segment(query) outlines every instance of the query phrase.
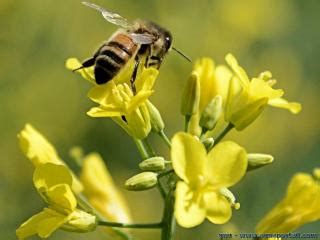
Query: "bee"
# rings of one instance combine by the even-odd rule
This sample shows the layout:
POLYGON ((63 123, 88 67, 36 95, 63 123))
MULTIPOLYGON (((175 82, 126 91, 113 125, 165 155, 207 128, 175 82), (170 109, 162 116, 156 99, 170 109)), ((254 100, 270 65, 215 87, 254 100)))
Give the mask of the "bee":
POLYGON ((130 81, 131 88, 134 93, 136 92, 135 86, 134 84, 139 66, 142 62, 146 68, 153 67, 159 69, 164 58, 168 51, 172 49, 174 50, 191 62, 191 60, 178 50, 172 47, 172 36, 170 32, 164 28, 153 22, 139 19, 131 23, 125 18, 116 13, 107 10, 95 4, 87 2, 82 2, 83 4, 100 12, 105 20, 120 27, 112 36, 99 47, 92 57, 82 62, 82 66, 72 71, 94 66, 94 70, 95 80, 97 84, 105 84, 116 76, 127 64, 132 59, 134 59, 134 67, 130 81))

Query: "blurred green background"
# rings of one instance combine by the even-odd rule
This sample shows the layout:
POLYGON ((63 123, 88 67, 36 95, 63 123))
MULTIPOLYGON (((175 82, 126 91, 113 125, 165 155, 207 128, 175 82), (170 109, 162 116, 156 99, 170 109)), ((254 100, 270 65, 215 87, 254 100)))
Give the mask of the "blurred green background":
MULTIPOLYGON (((243 132, 234 132, 227 137, 236 140, 250 152, 266 152, 275 156, 275 164, 251 173, 233 189, 241 204, 241 209, 234 214, 230 223, 220 226, 206 223, 194 229, 178 229, 176 239, 217 239, 218 232, 252 232, 259 219, 282 197, 291 176, 298 171, 311 172, 314 167, 319 166, 320 141, 319 114, 320 38, 319 23, 320 0, 301 1, 297 0, 202 0, 198 1, 184 0, 138 0, 95 0, 98 4, 117 12, 130 19, 140 18, 152 20, 170 29, 174 37, 174 45, 194 59, 203 56, 213 57, 217 63, 224 63, 224 56, 229 52, 233 53, 250 75, 254 76, 264 70, 271 70, 278 83, 277 87, 286 89, 286 99, 302 102, 303 110, 298 116, 276 109, 267 109, 259 119, 243 132)), ((69 163, 68 150, 75 145, 83 147, 86 152, 97 151, 101 153, 119 186, 129 177, 139 171, 137 165, 140 159, 134 144, 128 136, 109 119, 91 119, 85 113, 93 104, 86 96, 90 85, 75 74, 65 69, 64 63, 67 58, 73 56, 83 59, 91 55, 96 48, 115 31, 116 27, 104 21, 98 13, 80 4, 80 1, 26 0, 15 1, 0 0, 0 20, 1 24, 0 39, 0 132, 1 136, 0 147, 0 238, 4 240, 15 239, 15 229, 30 216, 41 210, 44 204, 32 186, 33 165, 20 153, 16 136, 27 122, 31 123, 45 135, 55 145, 63 159, 69 163)), ((169 136, 182 129, 183 119, 179 114, 181 90, 191 70, 191 65, 175 53, 170 53, 164 61, 152 100, 161 110, 169 136)), ((162 205, 157 191, 151 190, 143 193, 125 192, 136 221, 156 221, 161 217, 162 205)), ((101 232, 79 234, 58 231, 49 239, 107 239, 101 232)), ((152 230, 136 230, 133 235, 140 239, 156 239, 160 232, 152 230)), ((319 222, 304 226, 298 231, 317 232, 320 228, 319 222)), ((158 152, 168 155, 166 147, 154 136, 152 140, 157 146, 158 152)))

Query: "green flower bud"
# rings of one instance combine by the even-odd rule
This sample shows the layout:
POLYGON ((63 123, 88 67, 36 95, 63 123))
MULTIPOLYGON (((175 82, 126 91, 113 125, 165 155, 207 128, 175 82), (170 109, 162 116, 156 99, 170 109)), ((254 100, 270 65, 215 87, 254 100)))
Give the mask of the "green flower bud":
POLYGON ((224 196, 225 196, 230 203, 232 207, 234 207, 237 211, 240 207, 240 203, 236 202, 236 199, 232 192, 227 188, 220 188, 219 192, 224 196))
POLYGON ((97 221, 96 216, 93 215, 88 213, 81 210, 76 209, 74 212, 72 212, 69 218, 70 218, 61 228, 67 231, 78 232, 87 232, 95 230, 95 229, 97 225, 97 221))
POLYGON ((199 76, 194 72, 193 72, 188 80, 183 92, 182 99, 181 110, 181 114, 185 116, 191 116, 197 113, 199 107, 200 95, 200 85, 199 76))
POLYGON ((214 144, 214 140, 211 136, 211 138, 207 138, 203 140, 202 141, 202 142, 204 145, 207 151, 209 151, 211 148, 212 150, 212 148, 214 144))
POLYGON ((125 186, 127 190, 136 191, 141 191, 149 189, 153 187, 157 184, 158 179, 157 178, 157 174, 153 172, 143 172, 132 177, 125 182, 125 186))
POLYGON ((221 115, 222 111, 222 96, 218 95, 212 99, 207 105, 203 111, 201 116, 199 124, 203 129, 208 130, 212 130, 216 125, 221 115))
POLYGON ((158 133, 164 129, 165 125, 162 118, 160 113, 156 107, 149 101, 146 101, 146 104, 149 112, 150 118, 151 127, 154 132, 158 133))
POLYGON ((250 154, 247 154, 248 160, 248 164, 247 171, 253 170, 264 166, 272 163, 274 159, 273 156, 272 156, 268 154, 252 153, 248 153, 250 154))
POLYGON ((162 157, 151 157, 153 158, 149 158, 140 163, 139 166, 142 170, 149 171, 160 171, 165 169, 165 166, 168 161, 167 161, 162 157))

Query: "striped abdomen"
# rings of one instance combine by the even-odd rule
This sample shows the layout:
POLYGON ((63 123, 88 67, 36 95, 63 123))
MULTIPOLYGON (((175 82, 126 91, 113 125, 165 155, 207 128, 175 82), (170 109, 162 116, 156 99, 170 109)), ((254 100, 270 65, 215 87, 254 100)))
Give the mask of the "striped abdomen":
POLYGON ((136 52, 138 46, 136 45, 128 35, 122 33, 118 33, 99 49, 95 62, 95 67, 94 71, 95 77, 97 84, 103 84, 114 78, 117 74, 131 58, 136 52))

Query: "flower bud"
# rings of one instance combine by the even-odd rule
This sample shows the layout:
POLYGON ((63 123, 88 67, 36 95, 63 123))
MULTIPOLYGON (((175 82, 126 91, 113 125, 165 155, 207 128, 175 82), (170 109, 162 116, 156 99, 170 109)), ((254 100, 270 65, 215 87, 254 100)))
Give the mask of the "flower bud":
POLYGON ((211 148, 212 150, 212 148, 214 144, 214 140, 211 136, 211 138, 207 138, 203 140, 202 141, 202 142, 204 145, 207 151, 209 151, 211 148))
POLYGON ((227 188, 221 188, 219 191, 223 196, 227 198, 227 199, 231 205, 233 207, 237 210, 240 209, 240 203, 236 202, 236 199, 232 192, 227 188))
POLYGON ((156 107, 149 101, 146 101, 146 105, 148 109, 150 117, 150 121, 152 130, 153 131, 157 133, 158 133, 164 129, 165 125, 162 118, 160 113, 156 107))
POLYGON ((132 177, 125 182, 125 185, 126 189, 133 191, 141 191, 149 189, 153 187, 157 184, 158 179, 157 178, 157 174, 152 172, 143 172, 132 177))
POLYGON ((320 168, 315 168, 313 171, 313 175, 315 179, 320 180, 320 168))
POLYGON ((97 221, 96 216, 93 215, 88 213, 81 210, 76 209, 75 211, 71 213, 70 219, 62 226, 62 229, 69 231, 76 232, 87 232, 92 231, 96 228, 97 224, 97 221))
POLYGON ((181 114, 185 116, 191 116, 197 113, 199 107, 200 95, 200 83, 198 75, 196 72, 193 72, 188 80, 183 92, 182 99, 181 110, 181 114))
POLYGON ((248 164, 247 171, 253 170, 264 166, 272 163, 274 159, 273 156, 272 156, 268 154, 252 153, 248 153, 250 154, 247 154, 248 160, 248 164))
POLYGON ((147 171, 160 171, 165 169, 165 165, 167 161, 162 157, 153 157, 145 160, 139 164, 140 169, 147 171))
POLYGON ((212 99, 207 105, 203 111, 201 116, 199 124, 203 129, 207 130, 211 130, 214 128, 218 121, 221 115, 222 111, 222 96, 218 95, 212 99))

